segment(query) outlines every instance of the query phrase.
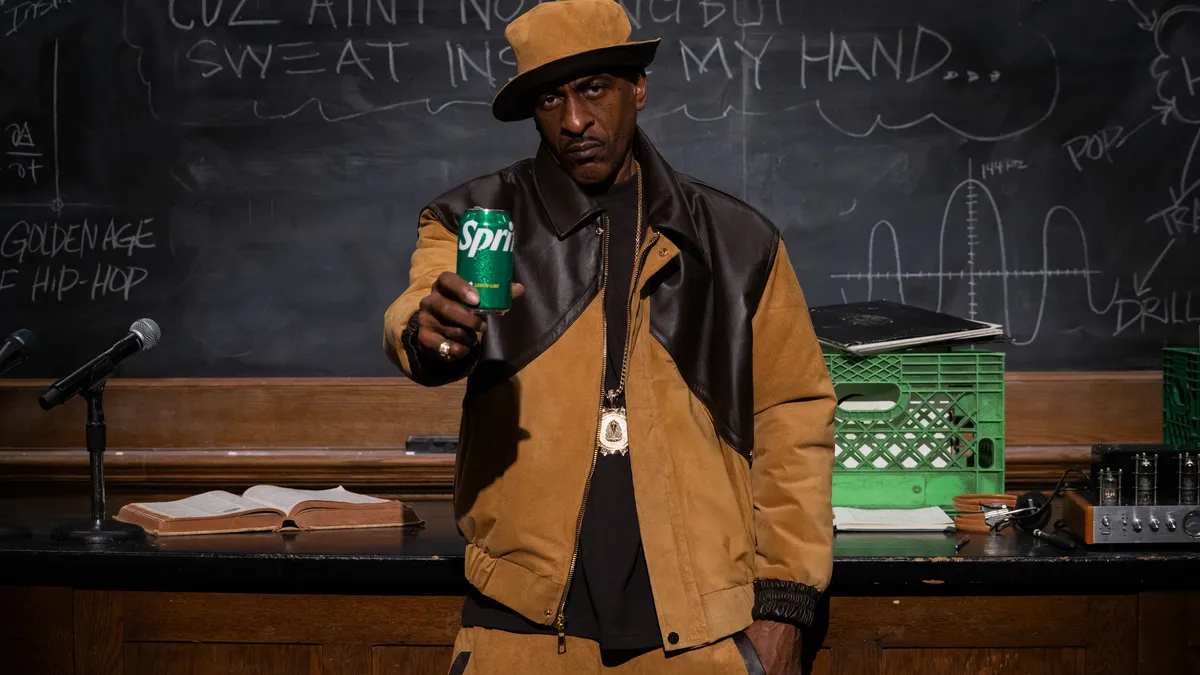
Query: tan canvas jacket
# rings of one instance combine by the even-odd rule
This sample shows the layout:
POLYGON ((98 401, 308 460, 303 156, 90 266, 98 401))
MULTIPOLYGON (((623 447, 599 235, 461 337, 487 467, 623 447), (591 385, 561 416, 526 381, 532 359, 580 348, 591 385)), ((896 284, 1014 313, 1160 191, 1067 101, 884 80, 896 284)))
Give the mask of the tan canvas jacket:
MULTIPOLYGON (((832 573, 833 390, 794 270, 778 232, 746 204, 670 169, 640 132, 636 148, 646 182, 650 217, 630 320, 631 351, 626 392, 634 490, 646 560, 665 647, 668 651, 712 643, 762 618, 806 624, 832 573)), ((581 515, 594 461, 604 365, 596 209, 542 149, 537 157, 468 183, 433 201, 420 215, 408 287, 385 313, 384 348, 394 363, 416 382, 433 386, 469 377, 463 408, 453 496, 458 527, 467 540, 465 576, 478 590, 538 623, 552 625, 565 600, 581 515), (456 268, 458 215, 472 205, 511 210, 516 228, 514 278, 528 289, 506 316, 491 318, 482 343, 469 358, 448 365, 413 344, 410 321, 438 275, 456 268)))

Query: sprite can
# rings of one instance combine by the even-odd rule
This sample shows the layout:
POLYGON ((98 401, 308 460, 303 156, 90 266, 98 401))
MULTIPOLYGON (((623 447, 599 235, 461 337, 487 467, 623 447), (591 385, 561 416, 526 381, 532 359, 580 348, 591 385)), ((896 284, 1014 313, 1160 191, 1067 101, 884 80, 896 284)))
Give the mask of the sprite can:
POLYGON ((461 218, 458 239, 457 274, 475 288, 480 298, 479 306, 470 308, 477 314, 501 314, 509 310, 511 303, 511 288, 513 265, 513 224, 508 211, 475 207, 466 211, 461 218))

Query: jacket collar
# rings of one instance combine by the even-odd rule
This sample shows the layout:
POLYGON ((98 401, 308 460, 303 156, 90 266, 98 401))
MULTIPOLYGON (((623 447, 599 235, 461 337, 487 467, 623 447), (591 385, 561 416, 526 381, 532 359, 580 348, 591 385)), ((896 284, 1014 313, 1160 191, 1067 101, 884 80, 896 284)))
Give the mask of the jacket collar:
MULTIPOLYGON (((709 266, 709 255, 688 208, 683 191, 673 170, 653 145, 639 126, 635 131, 634 150, 642 168, 647 197, 647 218, 651 227, 664 231, 682 248, 691 249, 709 266)), ((534 183, 539 198, 559 239, 564 239, 597 216, 602 209, 561 167, 547 146, 541 143, 534 161, 534 183)))

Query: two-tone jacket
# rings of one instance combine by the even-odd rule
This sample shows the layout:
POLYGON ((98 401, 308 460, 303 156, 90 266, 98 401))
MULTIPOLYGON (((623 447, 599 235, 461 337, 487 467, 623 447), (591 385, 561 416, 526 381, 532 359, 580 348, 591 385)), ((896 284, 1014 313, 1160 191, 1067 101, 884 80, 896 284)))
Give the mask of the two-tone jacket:
MULTIPOLYGON (((647 234, 635 260, 635 286, 629 319, 630 348, 626 397, 634 493, 648 571, 665 649, 676 650, 712 643, 763 618, 806 625, 832 574, 832 482, 834 393, 798 281, 778 231, 762 214, 731 196, 671 169, 639 129, 634 145, 646 189, 647 234)), ((543 146, 535 157, 463 184, 431 202, 420 214, 408 288, 385 313, 384 347, 391 360, 415 382, 433 387, 466 378, 453 500, 458 528, 466 540, 466 579, 483 593, 538 623, 551 626, 566 597, 584 501, 594 462, 604 369, 601 289, 602 245, 599 209, 543 146), (509 210, 514 224, 514 279, 527 289, 506 315, 490 317, 481 344, 463 359, 449 364, 415 346, 413 317, 439 274, 456 268, 459 217, 472 206, 509 210)))

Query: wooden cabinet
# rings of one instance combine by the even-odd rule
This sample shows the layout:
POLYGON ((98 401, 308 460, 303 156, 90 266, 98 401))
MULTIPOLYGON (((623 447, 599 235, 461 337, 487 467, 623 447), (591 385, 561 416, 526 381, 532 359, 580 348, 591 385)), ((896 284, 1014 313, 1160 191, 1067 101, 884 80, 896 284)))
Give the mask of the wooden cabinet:
POLYGON ((1137 672, 1137 596, 1058 596, 990 597, 935 597, 833 598, 824 645, 814 665, 813 673, 901 675, 964 675, 1038 675, 1131 674, 1137 672))
MULTIPOLYGON (((4 620, 0 627, 0 661, 12 675, 439 675, 447 672, 462 599, 455 596, 371 596, 99 591, 9 587, 0 589, 4 620)), ((818 633, 808 637, 823 642, 811 657, 811 672, 818 675, 957 675, 1194 674, 1200 670, 1200 592, 1110 596, 832 597, 818 633)))

